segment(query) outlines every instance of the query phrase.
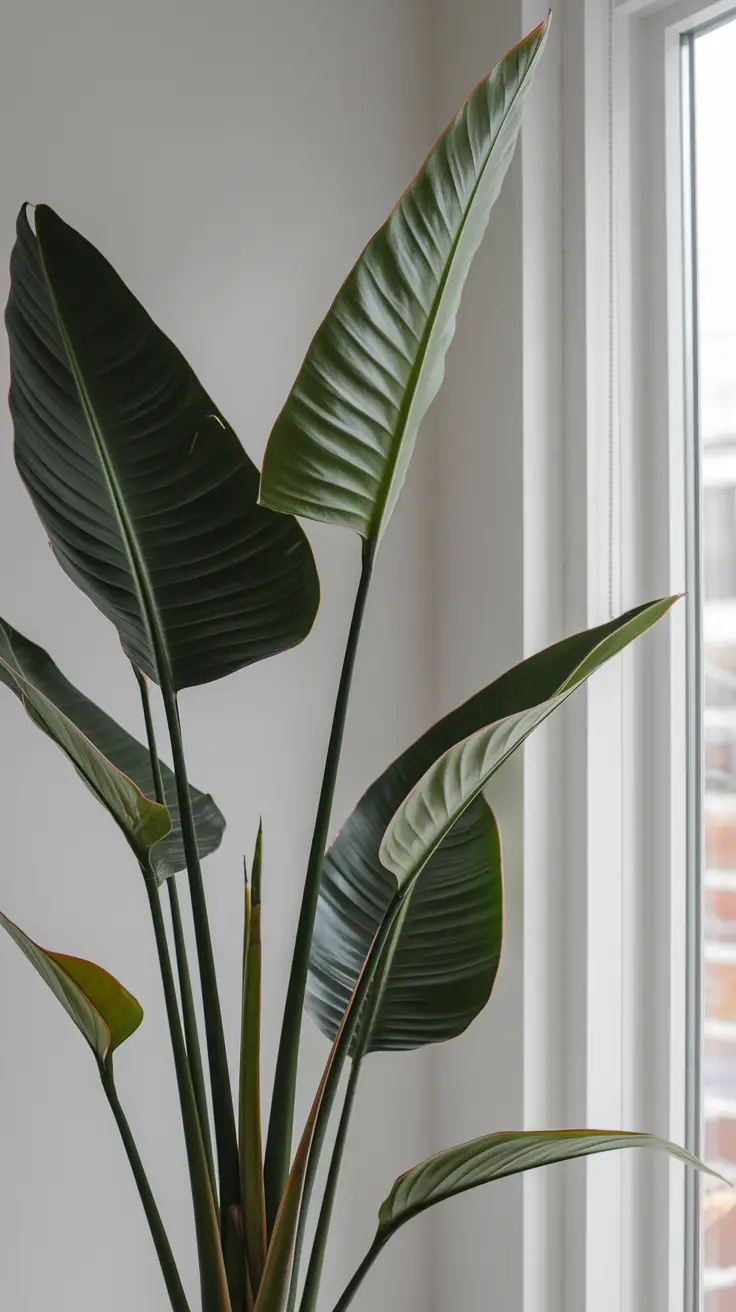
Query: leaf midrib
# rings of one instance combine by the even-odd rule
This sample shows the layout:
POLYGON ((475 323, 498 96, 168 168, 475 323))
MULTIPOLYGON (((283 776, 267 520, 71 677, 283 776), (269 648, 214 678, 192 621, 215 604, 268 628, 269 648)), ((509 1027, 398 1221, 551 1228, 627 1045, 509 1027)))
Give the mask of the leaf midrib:
POLYGON ((45 260, 42 241, 36 232, 36 242, 46 285, 62 341, 99 462, 108 490, 138 598, 149 641, 161 682, 173 687, 170 658, 151 580, 132 525, 98 419, 61 312, 45 260))

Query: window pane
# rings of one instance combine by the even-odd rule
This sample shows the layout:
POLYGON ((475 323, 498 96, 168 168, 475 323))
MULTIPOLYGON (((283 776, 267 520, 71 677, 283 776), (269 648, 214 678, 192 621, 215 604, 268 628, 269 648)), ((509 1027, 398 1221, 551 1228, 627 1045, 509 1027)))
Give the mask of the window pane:
MULTIPOLYGON (((696 36, 693 41, 693 119, 696 240, 694 282, 697 292, 697 441, 702 493, 701 574, 702 586, 701 649, 703 672, 703 775, 702 944, 703 1026, 701 1074, 702 1151, 727 1176, 736 1177, 736 172, 733 145, 736 127, 736 21, 732 20, 696 36)), ((705 1186, 702 1210, 703 1295, 705 1312, 736 1312, 736 1213, 730 1191, 705 1186)))

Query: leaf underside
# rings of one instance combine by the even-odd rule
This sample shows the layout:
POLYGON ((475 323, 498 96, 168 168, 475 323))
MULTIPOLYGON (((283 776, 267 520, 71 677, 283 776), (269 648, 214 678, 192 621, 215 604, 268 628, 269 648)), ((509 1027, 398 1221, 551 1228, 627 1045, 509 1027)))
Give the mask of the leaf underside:
MULTIPOLYGON (((147 798, 155 797, 155 789, 149 751, 123 728, 68 681, 45 651, 0 619, 0 658, 21 674, 56 705, 118 770, 130 778, 147 798)), ((172 822, 172 831, 151 849, 151 863, 159 882, 187 868, 181 831, 175 777, 169 767, 161 763, 166 803, 172 822)), ((200 856, 205 858, 219 848, 225 828, 225 820, 212 798, 190 787, 200 856)), ((0 663, 0 681, 21 697, 20 688, 9 672, 0 663)))
POLYGON ((136 999, 104 969, 87 960, 50 951, 41 947, 27 936, 16 924, 0 913, 0 923, 49 987, 87 1041, 101 1063, 137 1029, 143 1019, 143 1011, 136 999))
POLYGON ((635 609, 595 632, 600 640, 590 646, 577 665, 566 673, 556 692, 530 706, 526 706, 484 725, 445 751, 429 768, 398 809, 384 835, 379 854, 382 864, 394 875, 400 886, 415 879, 467 808, 478 796, 491 777, 526 740, 528 736, 601 666, 665 615, 676 598, 666 598, 635 609))
POLYGON ((647 1148, 661 1151, 699 1170, 708 1171, 704 1164, 685 1150, 657 1136, 645 1133, 587 1130, 529 1131, 490 1134, 433 1155, 397 1179, 389 1195, 379 1210, 379 1236, 386 1238, 401 1225, 429 1207, 476 1187, 525 1171, 599 1153, 628 1148, 647 1148))
POLYGON ((351 528, 369 541, 381 539, 402 487, 421 421, 440 387, 465 280, 509 166, 519 132, 523 104, 547 36, 548 20, 523 40, 469 96, 386 221, 366 246, 316 333, 291 392, 271 434, 264 461, 260 501, 279 510, 351 528))
POLYGON ((21 698, 30 718, 62 751, 91 791, 117 824, 143 867, 147 869, 151 849, 169 833, 171 824, 167 809, 145 797, 134 782, 114 766, 80 730, 74 722, 56 707, 52 700, 32 685, 22 673, 9 667, 0 656, 0 672, 4 683, 15 683, 15 691, 21 698))

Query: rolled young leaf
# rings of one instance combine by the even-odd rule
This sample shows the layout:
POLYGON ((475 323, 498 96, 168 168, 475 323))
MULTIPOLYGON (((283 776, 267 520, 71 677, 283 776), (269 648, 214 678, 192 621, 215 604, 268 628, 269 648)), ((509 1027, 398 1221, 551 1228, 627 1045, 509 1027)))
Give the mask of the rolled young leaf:
MULTIPOLYGON (((156 796, 149 749, 145 747, 68 681, 47 653, 0 618, 0 657, 7 665, 0 664, 0 681, 22 698, 21 688, 6 666, 21 673, 35 688, 54 703, 118 770, 129 777, 147 798, 156 796)), ((186 868, 175 778, 168 766, 160 762, 166 804, 171 820, 172 830, 150 850, 151 866, 159 882, 186 868)), ((192 787, 191 794, 200 857, 205 858, 219 847, 225 827, 225 819, 212 798, 192 787)))
POLYGON ((433 1155, 397 1179, 389 1195, 380 1207, 378 1229, 371 1248, 335 1306, 334 1312, 344 1312, 379 1253, 399 1227, 429 1207, 471 1189, 524 1171, 609 1151, 631 1148, 646 1148, 664 1152, 677 1160, 711 1175, 717 1174, 684 1149, 657 1136, 645 1133, 591 1130, 562 1130, 558 1131, 522 1131, 487 1135, 433 1155))
POLYGON ((137 1000, 103 968, 89 961, 44 949, 32 940, 15 924, 0 912, 0 923, 49 987, 87 1041, 102 1067, 115 1049, 134 1033, 142 1021, 143 1011, 137 1000))
POLYGON ((607 626, 609 631, 603 639, 583 656, 578 666, 565 677, 557 692, 545 700, 489 724, 454 745, 435 761, 397 810, 384 835, 379 852, 381 862, 396 878, 400 887, 416 878, 465 810, 480 793, 492 775, 543 721, 599 667, 664 615, 677 598, 668 598, 630 613, 618 627, 607 626))
POLYGON ((31 719, 60 747, 90 789, 116 822, 141 864, 147 868, 151 849, 170 832, 171 822, 167 808, 147 799, 134 782, 114 766, 103 754, 59 708, 21 673, 13 669, 0 656, 0 671, 4 682, 13 682, 31 719))
POLYGON ((246 884, 245 897, 245 942, 241 1015, 241 1039, 239 1101, 239 1138, 243 1229, 248 1272, 252 1293, 256 1295, 262 1278, 267 1246, 261 1114, 260 1073, 262 967, 261 920, 261 885, 263 838, 261 821, 257 834, 250 887, 246 884))
POLYGON ((318 582, 310 548, 298 523, 257 506, 259 472, 177 348, 156 325, 101 254, 46 205, 35 208, 35 234, 22 207, 11 262, 11 290, 6 315, 11 361, 10 407, 14 425, 16 462, 62 568, 116 626, 126 655, 150 677, 175 689, 208 682, 295 645, 308 634, 318 605, 318 582))
POLYGON ((262 1281, 253 1312, 282 1312, 286 1304, 291 1274, 292 1256, 299 1229, 300 1211, 308 1204, 330 1115, 335 1099, 342 1071, 356 1033, 357 1027, 392 927, 401 909, 401 903, 410 895, 411 885, 407 884, 397 893, 372 945, 334 1040, 316 1093, 292 1162, 270 1237, 262 1281))
MULTIPOLYGON (((395 891, 394 877, 380 864, 379 849, 390 820, 428 769, 451 747, 486 725, 527 710, 561 693, 569 680, 583 678, 587 661, 596 668, 664 615, 674 598, 639 606, 605 624, 567 638, 519 663, 443 718, 412 745, 370 786, 340 831, 325 858, 311 955, 308 1008, 322 1030, 332 1039, 374 935, 395 891)), ((415 889, 372 1035, 371 1049, 393 1049, 449 1039, 463 1030, 485 1003, 494 979, 500 942, 500 878, 494 882, 487 863, 480 859, 481 841, 470 841, 482 828, 483 798, 476 798, 428 862, 415 889), (414 971, 412 993, 401 988, 409 968, 414 971), (437 956, 442 962, 441 977, 434 976, 433 963, 437 956)))
POLYGON ((402 487, 420 423, 440 387, 465 280, 512 158, 521 123, 522 107, 548 33, 548 19, 515 47, 471 93, 384 224, 366 246, 313 339, 294 386, 272 432, 264 460, 260 494, 262 505, 352 529, 369 541, 381 539, 402 487))

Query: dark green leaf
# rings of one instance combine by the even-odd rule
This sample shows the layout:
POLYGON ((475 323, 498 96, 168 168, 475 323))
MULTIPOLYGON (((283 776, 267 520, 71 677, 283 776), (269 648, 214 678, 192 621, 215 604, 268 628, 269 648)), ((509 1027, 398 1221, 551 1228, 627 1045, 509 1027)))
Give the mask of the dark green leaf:
POLYGON ((46 950, 27 937, 19 927, 0 913, 0 923, 44 980, 81 1032, 101 1063, 137 1029, 143 1019, 143 1011, 136 999, 104 969, 86 960, 46 950))
POLYGON ((469 96, 382 228, 371 239, 338 294, 311 345, 291 393, 271 435, 263 466, 261 502, 275 509, 345 526, 374 541, 381 538, 401 490, 421 420, 439 389, 465 280, 512 158, 521 122, 522 106, 547 36, 548 20, 511 51, 469 96))
POLYGON ((204 683, 295 645, 309 632, 318 604, 318 581, 308 544, 297 522, 258 507, 258 471, 176 347, 157 327, 100 253, 45 205, 35 209, 35 235, 22 208, 11 263, 11 292, 6 315, 11 352, 10 405, 14 424, 16 462, 63 569, 117 627, 125 653, 147 675, 174 688, 204 683))
MULTIPOLYGON (((379 861, 379 847, 391 819, 417 783, 442 754, 481 727, 532 708, 562 692, 570 680, 578 680, 597 666, 658 620, 673 602, 669 599, 636 608, 606 624, 565 639, 512 668, 434 725, 371 785, 339 833, 325 860, 310 965, 308 1008, 325 1034, 333 1038, 371 941, 395 891, 395 880, 379 861)), ((449 1039, 466 1027, 485 1003, 493 983, 500 945, 500 876, 493 874, 494 862, 482 859, 482 846, 490 840, 489 820, 481 798, 476 798, 429 861, 415 889, 373 1033, 371 1048, 407 1048, 423 1042, 449 1039), (404 965, 414 970, 415 992, 401 991, 400 980, 404 965), (432 964, 438 957, 443 963, 442 979, 433 981, 432 964)))
MULTIPOLYGON (((155 790, 149 751, 69 682, 45 651, 0 619, 0 658, 20 673, 66 715, 114 766, 133 781, 146 797, 155 797, 155 790)), ((186 868, 186 863, 181 832, 175 779, 172 771, 163 762, 161 766, 166 802, 172 822, 172 831, 151 850, 152 864, 159 882, 186 868)), ((226 821, 211 797, 191 787, 192 800, 200 855, 202 859, 219 848, 226 821)), ((8 670, 0 664, 0 681, 21 697, 21 689, 8 670)))
POLYGON ((147 867, 151 848, 169 833, 171 825, 168 809, 145 797, 134 782, 114 766, 80 730, 74 722, 60 711, 49 698, 31 684, 23 674, 13 669, 0 657, 0 670, 3 682, 13 681, 30 717, 62 750, 95 795, 119 826, 139 861, 147 867))
MULTIPOLYGON (((482 797, 465 814, 429 863, 413 895, 384 986, 381 1004, 366 1051, 404 1050, 450 1039, 462 1032, 485 1006, 492 990, 500 957, 503 928, 503 893, 500 842, 494 815, 482 797)), ((361 847, 340 834, 326 858, 310 963, 307 1007, 325 1034, 334 1038, 377 928, 395 891, 395 879, 378 863, 378 845, 392 812, 385 815, 388 790, 375 795, 376 807, 371 807, 367 795, 359 804, 375 823, 363 831, 367 840, 361 847)))

